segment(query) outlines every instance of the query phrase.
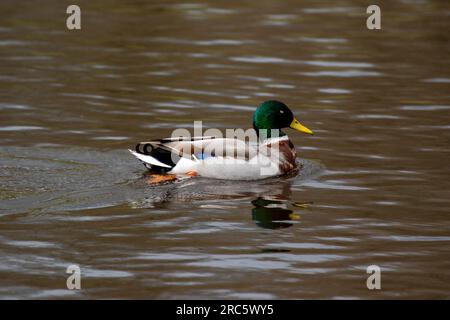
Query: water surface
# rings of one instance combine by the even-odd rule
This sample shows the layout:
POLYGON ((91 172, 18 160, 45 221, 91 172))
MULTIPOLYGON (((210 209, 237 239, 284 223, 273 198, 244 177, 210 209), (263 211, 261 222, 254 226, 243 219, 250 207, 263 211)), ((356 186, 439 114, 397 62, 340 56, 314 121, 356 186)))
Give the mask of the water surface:
POLYGON ((178 3, 171 1, 158 2, 78 1, 82 11, 82 31, 68 31, 65 27, 65 4, 48 0, 37 7, 34 1, 3 1, 0 16, 0 202, 0 298, 248 298, 252 299, 355 298, 450 298, 450 179, 449 170, 450 114, 449 5, 443 1, 392 1, 382 4, 382 31, 368 31, 365 26, 366 1, 268 1, 249 3, 239 1, 178 3), (144 167, 126 151, 138 141, 169 136, 174 128, 192 128, 194 120, 202 120, 205 128, 250 128, 253 109, 266 99, 278 99, 288 104, 301 121, 317 134, 311 137, 288 131, 297 149, 302 169, 298 175, 255 182, 229 182, 195 178, 155 187, 147 185, 144 167), (366 287, 366 267, 375 264, 382 269, 382 291, 369 291, 366 287), (82 290, 66 290, 66 267, 78 263, 82 273, 82 290))

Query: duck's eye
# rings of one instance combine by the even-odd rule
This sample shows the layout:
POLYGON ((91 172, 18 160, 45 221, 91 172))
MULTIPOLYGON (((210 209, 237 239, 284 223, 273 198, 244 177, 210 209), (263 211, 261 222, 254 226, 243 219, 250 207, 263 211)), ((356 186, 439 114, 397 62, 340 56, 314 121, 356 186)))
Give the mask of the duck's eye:
POLYGON ((284 111, 282 110, 280 110, 280 114, 284 114, 284 111))

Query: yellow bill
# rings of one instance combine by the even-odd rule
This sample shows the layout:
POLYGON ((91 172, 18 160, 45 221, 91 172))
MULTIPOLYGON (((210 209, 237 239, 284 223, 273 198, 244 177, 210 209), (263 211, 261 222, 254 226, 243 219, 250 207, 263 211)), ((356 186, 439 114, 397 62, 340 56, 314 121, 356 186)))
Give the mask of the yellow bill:
POLYGON ((301 218, 299 214, 293 213, 289 214, 290 221, 291 220, 299 220, 301 218))
POLYGON ((313 132, 309 129, 301 124, 295 117, 294 120, 291 122, 290 127, 298 131, 308 134, 313 134, 313 132))

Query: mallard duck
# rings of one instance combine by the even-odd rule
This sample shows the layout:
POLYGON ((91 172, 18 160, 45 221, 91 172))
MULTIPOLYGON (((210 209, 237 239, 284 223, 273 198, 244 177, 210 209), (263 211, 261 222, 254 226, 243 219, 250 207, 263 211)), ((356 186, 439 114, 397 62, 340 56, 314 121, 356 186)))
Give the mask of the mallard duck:
POLYGON ((242 139, 235 137, 230 138, 214 137, 174 137, 158 140, 138 143, 134 151, 129 150, 133 155, 143 162, 146 167, 152 171, 154 182, 174 180, 179 176, 198 176, 221 179, 246 180, 256 180, 286 174, 297 168, 295 147, 288 137, 281 129, 289 127, 307 134, 314 134, 311 130, 301 124, 294 116, 291 110, 284 103, 273 100, 269 100, 262 103, 256 110, 253 116, 253 133, 255 137, 254 141, 247 142, 246 137, 242 139))

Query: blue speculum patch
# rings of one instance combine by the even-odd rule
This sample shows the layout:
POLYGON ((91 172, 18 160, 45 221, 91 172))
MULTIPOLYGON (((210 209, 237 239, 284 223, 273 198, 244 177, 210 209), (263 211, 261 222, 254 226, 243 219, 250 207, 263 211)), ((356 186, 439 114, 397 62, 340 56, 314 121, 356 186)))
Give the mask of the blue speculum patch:
POLYGON ((212 157, 212 155, 207 153, 198 153, 194 155, 198 158, 196 159, 203 160, 207 158, 212 157))

